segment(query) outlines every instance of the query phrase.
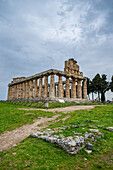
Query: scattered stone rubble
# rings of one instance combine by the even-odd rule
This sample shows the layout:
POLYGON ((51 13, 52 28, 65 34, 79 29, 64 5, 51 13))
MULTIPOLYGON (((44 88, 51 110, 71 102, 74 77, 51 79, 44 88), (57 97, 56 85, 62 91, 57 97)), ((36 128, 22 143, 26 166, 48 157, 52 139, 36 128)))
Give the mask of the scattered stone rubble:
POLYGON ((77 154, 81 149, 86 147, 86 149, 85 149, 87 153, 91 153, 93 148, 93 145, 89 142, 95 142, 97 137, 101 139, 101 137, 104 135, 97 129, 92 130, 90 129, 93 133, 91 133, 85 132, 84 134, 80 133, 75 133, 75 131, 72 131, 74 135, 75 136, 71 136, 65 137, 63 134, 55 135, 55 133, 60 132, 64 129, 66 129, 66 128, 71 126, 77 128, 76 125, 70 125, 68 126, 67 126, 59 128, 57 128, 53 129, 55 130, 47 129, 43 131, 38 131, 35 133, 31 134, 32 137, 34 137, 38 138, 43 139, 51 143, 57 144, 63 148, 63 150, 64 150, 70 154, 77 154))
POLYGON ((43 132, 38 131, 35 133, 31 135, 34 137, 35 137, 43 139, 51 143, 54 143, 59 145, 60 146, 66 151, 70 154, 77 154, 84 146, 85 148, 85 138, 82 136, 77 136, 71 137, 73 136, 65 137, 61 134, 59 135, 53 135, 50 133, 46 131, 45 133, 45 131, 43 132))
POLYGON ((105 128, 105 129, 109 131, 113 131, 113 127, 109 127, 105 128))

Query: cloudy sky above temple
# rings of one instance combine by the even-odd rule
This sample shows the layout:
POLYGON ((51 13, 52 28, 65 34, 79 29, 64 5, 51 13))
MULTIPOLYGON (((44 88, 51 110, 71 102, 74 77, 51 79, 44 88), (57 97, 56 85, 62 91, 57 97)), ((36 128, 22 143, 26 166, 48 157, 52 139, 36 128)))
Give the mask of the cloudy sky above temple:
MULTIPOLYGON (((106 74, 109 81, 113 73, 113 0, 0 0, 0 99, 6 99, 7 93, 7 85, 11 81, 13 77, 24 76, 29 76, 52 68, 55 69, 63 70, 64 66, 64 61, 70 58, 75 58, 80 66, 80 70, 85 74, 83 75, 92 79, 97 73, 106 74)), ((108 92, 107 96, 110 98, 113 98, 113 93, 108 92)))

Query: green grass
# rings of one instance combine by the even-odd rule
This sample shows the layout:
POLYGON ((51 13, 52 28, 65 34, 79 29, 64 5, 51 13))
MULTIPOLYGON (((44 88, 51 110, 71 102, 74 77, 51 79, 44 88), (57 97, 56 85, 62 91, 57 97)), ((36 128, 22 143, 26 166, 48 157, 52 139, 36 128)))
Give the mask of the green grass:
POLYGON ((30 111, 24 110, 20 110, 17 108, 21 108, 24 106, 14 105, 10 104, 0 103, 0 134, 7 130, 12 130, 25 124, 30 123, 30 124, 33 123, 33 120, 38 118, 39 117, 46 117, 44 116, 50 117, 54 115, 56 113, 42 111, 34 110, 33 111, 29 110, 30 111), (24 115, 27 113, 31 113, 33 114, 24 115))
MULTIPOLYGON (((1 154, 1 170, 8 169, 63 169, 90 169, 113 169, 113 132, 108 131, 103 128, 98 128, 104 135, 101 140, 97 138, 97 142, 93 144, 93 151, 91 154, 87 154, 83 149, 76 155, 70 155, 64 151, 59 147, 55 144, 51 144, 47 142, 40 139, 30 137, 30 136, 24 140, 19 144, 8 151, 2 151, 1 154), (86 158, 87 160, 83 159, 86 158)), ((75 125, 82 124, 86 124, 85 128, 80 126, 78 127, 80 128, 68 127, 61 132, 63 134, 66 136, 73 135, 72 131, 79 132, 83 133, 89 130, 90 126, 93 126, 98 127, 98 125, 104 125, 104 127, 106 127, 113 126, 113 105, 105 105, 103 106, 97 107, 88 111, 86 110, 81 110, 75 111, 72 113, 62 114, 60 118, 64 118, 62 117, 69 115, 71 117, 64 121, 59 121, 55 123, 48 126, 48 128, 49 128, 53 129, 57 127, 68 126, 72 124, 75 125), (86 122, 87 119, 91 120, 91 122, 90 123, 86 122)), ((4 114, 5 113, 7 112, 7 117, 9 120, 8 116, 12 119, 12 116, 10 117, 10 114, 14 114, 19 113, 17 117, 20 117, 25 124, 24 115, 26 111, 22 111, 18 110, 18 106, 5 104, 1 104, 3 105, 0 105, 0 113, 4 114), (21 116, 19 116, 20 113, 21 116)), ((36 112, 34 115, 30 115, 30 116, 34 116, 35 114, 35 117, 41 114, 49 114, 45 112, 40 113, 36 112)), ((12 122, 10 119, 9 128, 13 127, 12 126, 12 122)), ((26 119, 29 122, 30 117, 26 119)))

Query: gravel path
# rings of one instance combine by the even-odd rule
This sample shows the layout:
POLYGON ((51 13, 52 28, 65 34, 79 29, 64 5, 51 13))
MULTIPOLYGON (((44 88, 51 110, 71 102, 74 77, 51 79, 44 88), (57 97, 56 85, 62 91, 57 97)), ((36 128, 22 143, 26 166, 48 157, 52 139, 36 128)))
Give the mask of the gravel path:
MULTIPOLYGON (((30 108, 28 109, 28 108, 19 108, 20 110, 42 110, 42 111, 46 111, 46 112, 56 112, 57 111, 57 112, 63 112, 64 113, 72 112, 76 110, 87 110, 87 109, 89 110, 90 109, 94 108, 95 106, 98 106, 98 105, 88 105, 88 106, 69 106, 69 107, 65 107, 63 108, 63 107, 62 108, 54 108, 54 109, 41 109, 39 108, 40 109, 30 108)), ((100 106, 100 105, 99 106, 100 106)))
POLYGON ((61 115, 56 115, 51 118, 42 118, 34 121, 34 123, 32 124, 22 125, 24 126, 15 129, 11 131, 6 131, 1 135, 0 136, 0 151, 9 149, 10 148, 14 146, 18 143, 20 142, 27 137, 33 132, 35 131, 33 130, 40 130, 40 129, 45 127, 49 125, 47 125, 48 121, 56 120, 55 119, 59 116, 61 115), (41 124, 42 122, 43 124, 43 126, 38 127, 37 125, 41 124))

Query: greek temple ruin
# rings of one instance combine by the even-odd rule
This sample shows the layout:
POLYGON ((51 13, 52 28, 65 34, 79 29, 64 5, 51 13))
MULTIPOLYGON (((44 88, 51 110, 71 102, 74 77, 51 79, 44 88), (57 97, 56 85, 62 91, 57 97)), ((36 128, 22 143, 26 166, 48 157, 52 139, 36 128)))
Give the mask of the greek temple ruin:
POLYGON ((85 77, 83 77, 83 73, 79 71, 79 66, 77 63, 77 61, 72 58, 67 61, 65 61, 65 66, 64 71, 60 71, 55 69, 51 69, 34 75, 29 77, 21 77, 13 78, 13 81, 9 84, 8 85, 8 100, 15 101, 59 101, 57 100, 62 99, 65 101, 72 101, 87 100, 87 78, 85 77))

